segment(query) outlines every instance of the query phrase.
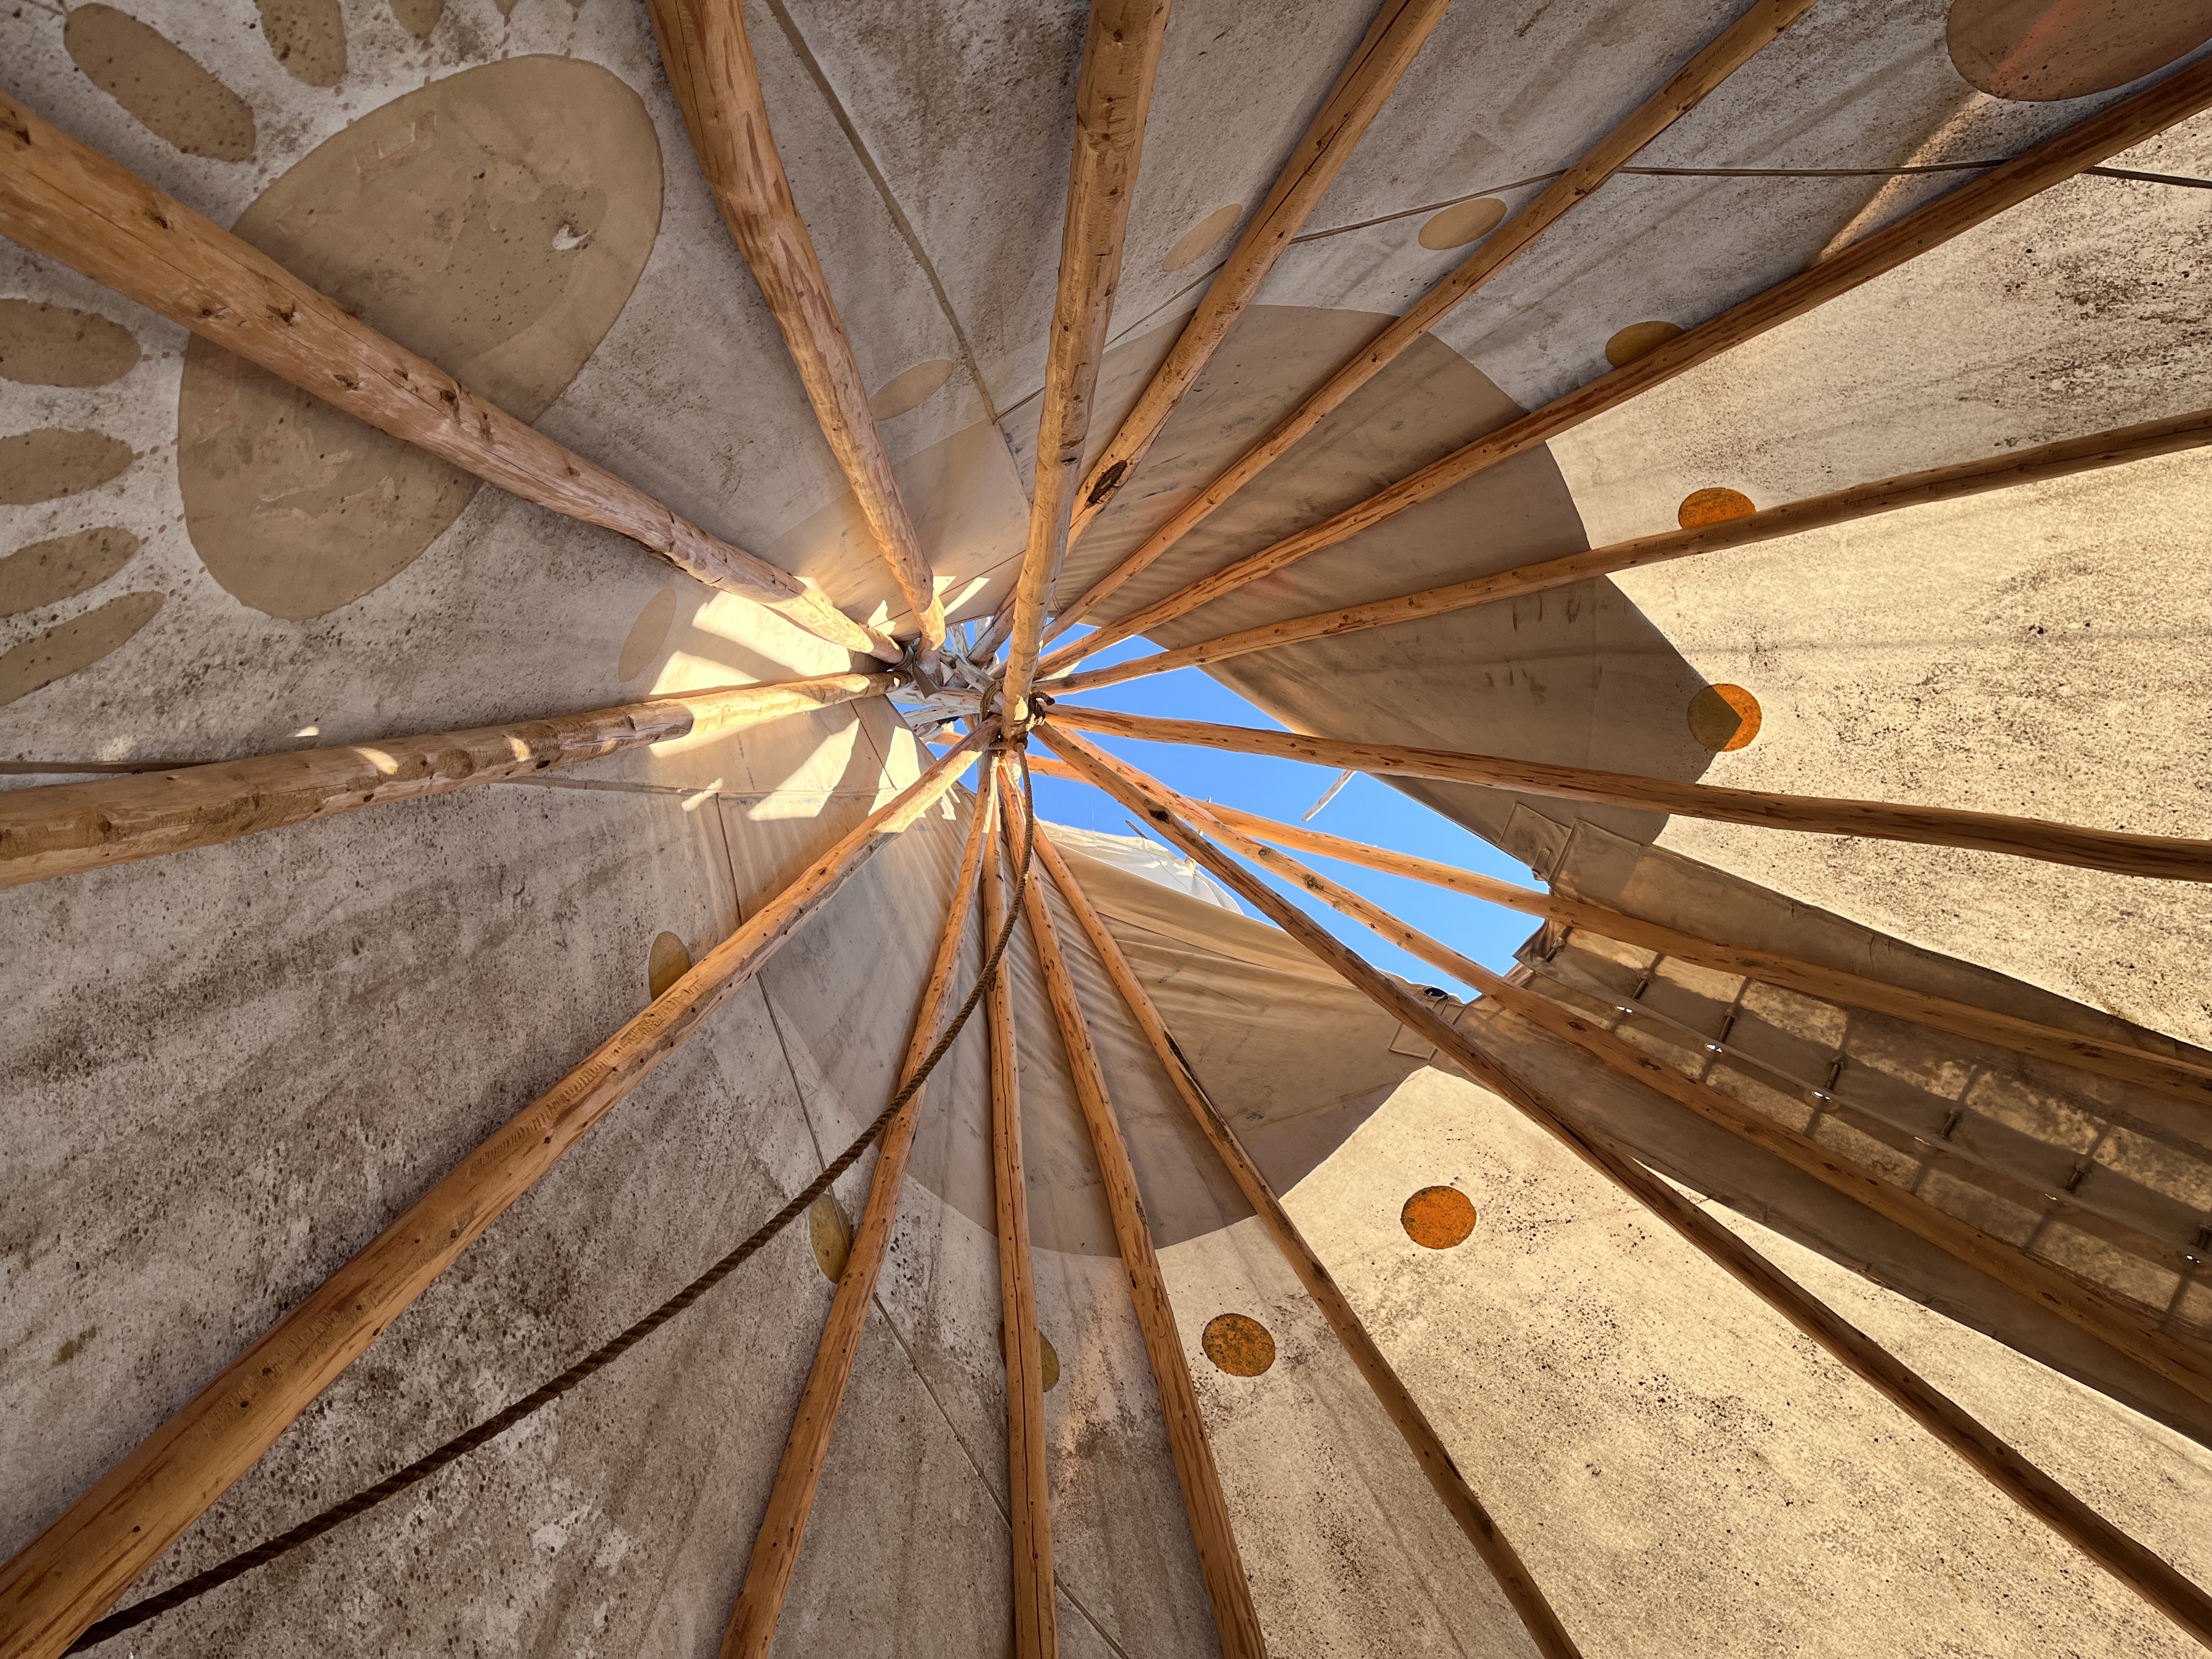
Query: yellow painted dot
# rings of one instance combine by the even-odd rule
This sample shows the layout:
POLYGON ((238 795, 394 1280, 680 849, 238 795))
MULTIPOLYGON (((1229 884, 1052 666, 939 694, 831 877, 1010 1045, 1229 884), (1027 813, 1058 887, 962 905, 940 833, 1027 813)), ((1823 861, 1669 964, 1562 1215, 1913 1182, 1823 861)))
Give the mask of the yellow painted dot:
POLYGON ((1744 494, 1729 488, 1710 487, 1693 491, 1678 507, 1678 523, 1684 530, 1715 525, 1753 514, 1757 510, 1753 502, 1744 494))
POLYGON ((955 365, 950 360, 936 359, 918 363, 894 376, 870 396, 869 408, 872 416, 878 422, 894 419, 921 405, 941 389, 954 373, 955 365))
POLYGON ((1478 240, 1496 228, 1507 215, 1506 204, 1496 198, 1482 198, 1447 206, 1425 222, 1417 239, 1423 247, 1438 250, 1457 247, 1478 240))
MULTIPOLYGON (((1056 1351, 1049 1340, 1039 1332, 1041 1392, 1048 1393, 1056 1386, 1060 1376, 1060 1364, 1056 1351)), ((1000 1334, 1000 1348, 1003 1363, 1005 1350, 1005 1338, 1003 1326, 1000 1334)))
POLYGON ((673 590, 663 589, 647 602, 635 620, 620 651, 617 665, 617 679, 625 683, 637 678, 646 672, 665 646, 674 623, 678 602, 673 590))
POLYGON ((808 1212, 810 1239, 813 1253, 822 1273, 834 1283, 840 1280, 848 1261, 852 1241, 849 1227, 833 1195, 826 1192, 817 1198, 808 1212))
POLYGON ((1723 684, 1706 686, 1694 696, 1688 708, 1688 722, 1692 732, 1703 745, 1717 752, 1729 752, 1746 748, 1756 738, 1762 722, 1762 713, 1757 699, 1744 687, 1723 684))
POLYGON ((1260 1322, 1244 1315, 1231 1313, 1216 1316, 1205 1328, 1201 1345, 1207 1356, 1218 1369, 1231 1375, 1249 1377, 1261 1376, 1271 1368, 1276 1358, 1276 1346, 1270 1332, 1260 1322))
POLYGON ((1663 320, 1650 320, 1633 324, 1614 333, 1606 343, 1605 356, 1614 368, 1623 368, 1685 332, 1680 325, 1663 320))
POLYGON ((1177 240, 1163 261, 1163 270, 1173 271, 1195 263, 1224 240, 1243 218, 1244 210, 1241 205, 1231 204, 1212 210, 1177 240))
POLYGON ((1440 1250, 1456 1247, 1471 1235, 1478 1217, 1471 1200, 1458 1189, 1447 1186, 1431 1186, 1417 1191, 1407 1200, 1401 1211, 1401 1222, 1410 1239, 1426 1249, 1440 1250))
POLYGON ((651 998, 656 1000, 689 972, 693 965, 692 958, 684 941, 672 933, 662 932, 653 940, 648 954, 648 981, 651 998))

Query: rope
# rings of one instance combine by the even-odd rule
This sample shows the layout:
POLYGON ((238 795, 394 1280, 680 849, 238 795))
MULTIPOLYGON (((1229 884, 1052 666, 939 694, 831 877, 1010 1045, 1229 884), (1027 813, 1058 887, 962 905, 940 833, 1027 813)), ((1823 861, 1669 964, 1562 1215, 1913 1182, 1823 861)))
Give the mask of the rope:
POLYGON ((992 983, 1018 921, 1035 848, 1034 797, 1026 751, 1021 757, 1025 830, 1006 921, 970 992, 939 1041, 871 1124, 775 1215, 669 1300, 545 1384, 393 1474, 279 1535, 93 1624, 65 1652, 80 1653, 197 1598, 307 1544, 426 1479, 544 1408, 619 1358, 700 1299, 773 1240, 857 1163, 918 1091, 951 1048, 992 983))

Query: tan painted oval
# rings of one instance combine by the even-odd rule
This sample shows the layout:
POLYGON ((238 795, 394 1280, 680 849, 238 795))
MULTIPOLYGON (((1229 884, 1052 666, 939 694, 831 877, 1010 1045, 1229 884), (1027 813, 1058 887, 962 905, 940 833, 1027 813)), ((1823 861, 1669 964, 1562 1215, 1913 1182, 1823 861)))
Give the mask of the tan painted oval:
POLYGON ((1706 747, 1717 752, 1733 752, 1747 747, 1756 738, 1763 722, 1763 713, 1756 697, 1743 686, 1720 683, 1703 688, 1692 698, 1688 711, 1688 723, 1693 736, 1706 747))
MULTIPOLYGON (((632 291, 657 234, 661 205, 661 155, 646 106, 629 87, 595 64, 540 56, 503 61, 459 73, 382 106, 320 146, 271 185, 237 222, 239 234, 522 420, 533 422, 560 395, 611 327, 632 291)), ((241 601, 271 616, 297 619, 324 614, 376 589, 416 558, 465 507, 477 481, 195 337, 186 352, 179 410, 179 481, 191 540, 212 575, 241 601)))
POLYGON ((1492 198, 1482 198, 1447 206, 1425 221, 1417 239, 1421 246, 1436 251, 1464 246, 1486 236, 1504 219, 1508 210, 1504 201, 1492 198))
POLYGON ((871 396, 868 405, 872 416, 879 422, 891 420, 919 406, 942 388, 953 374, 955 366, 951 361, 940 359, 920 362, 894 376, 871 396))
POLYGON ((427 39, 434 31, 444 11, 446 0, 390 0, 391 9, 394 17, 407 32, 419 40, 427 39))
POLYGON ((0 377, 24 384, 86 388, 107 384, 129 373, 141 359, 138 343, 127 329, 97 313, 19 299, 0 299, 0 377))
POLYGON ((86 592, 118 572, 141 545, 140 539, 127 529, 111 526, 90 529, 27 545, 0 559, 0 617, 15 616, 86 592))
POLYGON ((64 31, 64 50, 89 80, 152 131, 184 153, 225 161, 245 161, 255 154, 254 114, 246 101, 160 33, 126 13, 95 1, 70 10, 64 31))
POLYGON ((808 1213, 811 1247, 821 1271, 833 1283, 840 1281, 849 1259, 852 1238, 850 1228, 833 1195, 826 1191, 811 1205, 808 1213))
POLYGON ((617 680, 625 684, 643 676, 663 649, 672 630, 677 610, 677 597, 672 590, 662 589, 647 600, 634 623, 618 654, 617 680))
POLYGON ((1947 17, 1946 42, 1951 60, 1960 76, 1982 92, 2012 101, 2053 101, 2081 97, 2117 88, 2142 78, 2212 40, 2212 9, 2197 0, 1954 0, 1947 17))
POLYGON ((1650 320, 1632 325, 1610 336, 1604 349, 1606 358, 1615 368, 1624 367, 1685 332, 1680 325, 1664 320, 1650 320))
POLYGON ((668 932, 661 932, 652 941, 648 954, 648 984, 650 998, 656 1000, 692 969, 693 960, 687 946, 678 936, 668 932))
POLYGON ((343 15, 337 0, 257 0, 264 38, 270 52, 291 76, 310 86, 333 87, 344 75, 347 65, 347 42, 343 15))
POLYGON ((1401 1224, 1410 1239, 1425 1249, 1441 1250, 1456 1247, 1470 1237, 1478 1219, 1473 1202, 1457 1188, 1448 1186, 1431 1186, 1416 1191, 1401 1207, 1401 1224))
POLYGON ((1217 208, 1184 233, 1171 247, 1163 262, 1162 270, 1171 272, 1191 264, 1210 252, 1232 231, 1244 215, 1241 205, 1230 204, 1217 208))
POLYGON ((88 429, 42 428, 0 439, 0 505, 27 505, 81 493, 112 480, 130 467, 136 457, 130 446, 105 434, 88 429))
POLYGON ((159 611, 167 596, 158 592, 137 592, 125 594, 42 634, 0 655, 0 705, 6 705, 94 664, 131 640, 159 611))
POLYGON ((1261 1376, 1270 1369, 1276 1359, 1276 1346, 1271 1334, 1261 1322, 1244 1315, 1231 1313, 1217 1316, 1204 1328, 1202 1346, 1209 1359, 1219 1369, 1230 1375, 1248 1377, 1261 1376))
MULTIPOLYGON (((1038 1336, 1040 1352, 1040 1393, 1050 1393, 1060 1378, 1060 1363, 1055 1349, 1050 1340, 1040 1330, 1038 1336)), ((1003 1365, 1006 1352, 1006 1340, 1003 1324, 999 1334, 999 1346, 1003 1365)))
POLYGON ((1694 529, 1753 515, 1757 510, 1754 503, 1743 493, 1728 487, 1713 486, 1700 489, 1691 493, 1678 506, 1678 525, 1684 529, 1694 529))

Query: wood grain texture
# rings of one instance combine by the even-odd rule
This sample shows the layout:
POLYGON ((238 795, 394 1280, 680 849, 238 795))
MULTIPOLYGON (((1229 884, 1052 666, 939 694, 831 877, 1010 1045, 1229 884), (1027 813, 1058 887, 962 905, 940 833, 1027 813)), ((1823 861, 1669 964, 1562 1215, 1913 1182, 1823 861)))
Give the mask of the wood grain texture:
MULTIPOLYGON (((987 995, 994 1208, 1002 1310, 1001 1346, 1006 1358, 1010 1516, 1013 1579, 1013 1659, 1053 1659, 1057 1653, 1056 1594, 1054 1575, 1042 1352, 1029 1221, 1012 972, 1001 971, 987 995)), ((1010 915, 1001 849, 994 842, 984 856, 982 890, 986 945, 998 938, 1010 915)), ((991 809, 1012 793, 1010 763, 1001 752, 992 769, 991 809)))
POLYGON ((1228 826, 1185 799, 1170 803, 1184 822, 1475 990, 1516 1016, 1836 1190, 2081 1329, 2127 1358, 2208 1402, 2212 1402, 2212 1354, 2158 1328, 2154 1321, 1869 1170, 1832 1149, 1693 1078, 1535 990, 1517 985, 1408 926, 1370 900, 1228 826))
POLYGON ((2088 167, 2212 106, 2212 59, 2200 59, 1808 267, 1626 364, 1481 437, 1332 517, 1273 544, 1063 647, 1040 665, 1040 675, 1060 674, 1084 656, 1164 623, 1372 527, 1842 295, 1846 294, 2088 167))
MULTIPOLYGON (((767 1659, 780 1619, 897 1216, 918 1123, 928 1091, 925 1085, 907 1102, 880 1137, 867 1195, 758 1528, 744 1577, 720 1646, 720 1659, 767 1659)), ((920 993, 897 1080, 902 1087, 940 1038, 950 1012, 950 990, 975 902, 988 842, 987 814, 974 805, 963 850, 930 970, 920 993)))
POLYGON ((995 728, 988 726, 830 847, 716 948, 554 1085, 481 1144, 0 1568, 0 1654, 9 1659, 53 1659, 63 1653, 466 1248, 749 981, 868 859, 944 795, 995 728))
POLYGON ((1452 584, 1262 625, 1046 683, 1040 689, 1056 693, 1091 689, 1275 647, 1452 612, 1637 568, 1756 544, 1893 511, 2071 475, 2212 444, 2212 409, 1973 461, 1875 481, 1711 525, 1639 538, 1452 584))
POLYGON ((1170 0, 1093 0, 1077 94, 1077 130, 1063 223, 1057 289, 1041 404, 1029 538, 1013 592, 1003 608, 1012 615, 1001 708, 1014 722, 1026 719, 1028 690, 1036 669, 1046 604, 1064 555, 1121 265, 1127 222, 1137 180, 1152 92, 1169 19, 1170 0))
POLYGON ((846 674, 721 690, 684 692, 593 711, 461 731, 305 750, 82 782, 0 792, 0 888, 223 842, 258 832, 390 802, 522 777, 676 738, 739 728, 887 692, 901 681, 893 674, 846 674))
POLYGON ((1518 213, 1484 239, 1463 261, 1378 333, 1133 553, 1065 609, 1054 623, 1055 636, 1161 556, 1298 442, 1465 300, 1505 268, 1646 146, 1766 46, 1813 4, 1814 0, 1756 0, 1749 8, 1518 213))
POLYGON ((2066 1540, 2143 1597, 2200 1643, 2212 1647, 2212 1596, 2093 1510, 1954 1401, 1784 1273, 1706 1211, 1638 1162, 1610 1138, 1572 1118, 1413 994, 1366 963, 1297 908, 1182 821, 1170 805, 1172 793, 1079 738, 1048 726, 1040 733, 1059 753, 1288 933, 1346 981, 1477 1081, 1506 1100, 1648 1208, 1729 1274, 2066 1540))
POLYGON ((1162 363, 1086 476, 1075 503, 1068 538, 1071 546, 1130 476, 1320 202, 1445 12, 1451 0, 1383 0, 1365 33, 1162 363))
MULTIPOLYGON (((2121 1038, 2103 1039, 1754 947, 1713 940, 1556 892, 1545 893, 1431 860, 1285 823, 1213 802, 1203 809, 1208 816, 1243 835, 1434 884, 1717 971, 1780 986, 1829 1001, 1875 1012, 1998 1048, 2141 1086, 2203 1109, 2212 1109, 2212 1063, 2136 1046, 2121 1038)), ((2162 1041, 2151 1032, 2140 1033, 2145 1042, 2162 1041)))
POLYGON ((463 386, 431 362, 382 335, 251 246, 0 94, 0 233, 97 281, 383 432, 409 442, 524 500, 634 539, 702 582, 762 604, 811 635, 854 651, 897 661, 900 647, 846 617, 793 576, 678 516, 655 498, 541 434, 463 386))
POLYGON ((670 82, 709 188, 783 337, 823 434, 916 624, 924 647, 933 652, 945 642, 945 624, 929 568, 869 407, 866 388, 810 234, 795 203, 773 134, 739 0, 650 0, 648 6, 670 82))
POLYGON ((1266 1648, 1193 1383, 1127 1146, 1046 898, 1043 881, 1032 878, 1023 907, 1038 953, 1045 988, 1073 1076, 1077 1098, 1100 1170, 1102 1185, 1157 1389, 1164 1425, 1224 1659, 1266 1659, 1266 1648))
POLYGON ((1786 830, 1972 848, 2130 875, 2175 880, 2212 881, 2212 842, 2100 830, 1990 812, 1729 788, 1538 762, 1166 720, 1054 703, 1049 719, 1057 726, 1152 741, 1180 743, 1302 761, 1333 769, 1507 788, 1539 795, 1786 830))
POLYGON ((1039 857, 1095 949, 1169 1079, 1408 1447, 1437 1496, 1492 1574, 1544 1659, 1578 1659, 1578 1650, 1516 1550, 1480 1502, 1413 1395, 1369 1333, 1341 1289, 1284 1209, 1277 1194, 1196 1078, 1150 995, 1102 917, 1048 836, 1039 841, 1039 857))

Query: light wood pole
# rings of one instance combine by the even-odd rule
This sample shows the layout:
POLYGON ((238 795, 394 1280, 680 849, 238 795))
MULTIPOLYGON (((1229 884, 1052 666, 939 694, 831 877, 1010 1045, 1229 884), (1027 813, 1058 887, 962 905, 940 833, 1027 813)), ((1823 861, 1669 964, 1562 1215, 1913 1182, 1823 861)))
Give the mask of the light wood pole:
POLYGON ((797 207, 773 134, 739 0, 649 0, 649 9, 670 82, 709 187, 778 326, 822 429, 929 651, 943 646, 946 626, 928 567, 868 404, 866 388, 809 232, 797 207))
POLYGON ((898 661, 900 647, 841 613, 797 579, 676 515, 665 504, 474 393, 428 360, 383 336, 259 251, 0 94, 0 233, 85 275, 388 434, 409 442, 526 501, 634 539, 702 582, 756 601, 811 634, 853 651, 898 661))
POLYGON ((1085 477, 1076 501, 1068 538, 1071 546, 1132 473, 1322 199, 1448 9, 1450 0, 1382 0, 1366 33, 1152 378, 1085 477))
POLYGON ((613 708, 474 729, 304 750, 82 782, 0 792, 0 888, 223 842, 277 827, 475 785, 526 778, 638 746, 750 726, 860 698, 885 695, 902 681, 892 674, 847 674, 727 689, 679 692, 613 708))
POLYGON ((1065 672, 1082 657, 1136 635, 1372 527, 1845 293, 1850 292, 2078 173, 2212 106, 2212 59, 2203 59, 2055 135, 2008 161, 1649 352, 1453 453, 1316 525, 1296 532, 1085 636, 1046 658, 1037 672, 1046 678, 1065 672))
POLYGON ((994 723, 964 741, 914 783, 839 839, 690 970, 568 1074, 483 1142, 0 1568, 0 1654, 9 1659, 57 1659, 469 1245, 738 991, 863 864, 944 796, 973 758, 972 750, 995 734, 994 723))
POLYGON ((1582 1014, 1527 987, 1517 985, 1404 923, 1382 907, 1279 852, 1237 832, 1186 799, 1167 800, 1180 819, 1475 990, 1513 1014, 1828 1186, 2090 1334, 2121 1356, 2212 1405, 2212 1354, 2172 1335, 2142 1316, 1868 1170, 1850 1159, 1638 1048, 1582 1014))
MULTIPOLYGON (((1013 1659, 1054 1659, 1057 1638, 1042 1349, 1032 1257, 1022 1133, 1018 1039, 1010 961, 1003 964, 986 999, 990 1049, 990 1100, 999 1273, 1001 1294, 1001 1341, 1006 1371, 1009 1505, 1013 1572, 1013 1659)), ((1010 913, 999 844, 993 841, 984 856, 982 889, 986 941, 995 941, 1008 923, 1010 913)), ((1008 760, 1002 751, 994 756, 988 803, 995 818, 998 801, 1011 793, 1008 760)))
POLYGON ((1026 720, 1028 690, 1036 669, 1048 597, 1064 555, 1093 410, 1093 398, 1120 278, 1127 222, 1137 180, 1152 87, 1169 20, 1170 0, 1092 0, 1077 98, 1076 131, 1060 246, 1057 289, 1041 404, 1029 538, 1007 609, 1013 617, 1000 707, 1013 722, 1026 720))
POLYGON ((1050 631, 1054 638, 1159 558, 1311 432, 1326 418, 1596 191, 1638 153, 1754 57, 1808 9, 1814 0, 1757 0, 1520 211, 1486 237, 1465 259, 1335 370, 1328 379, 1123 561, 1062 611, 1050 631))
MULTIPOLYGON (((1205 1585, 1225 1659, 1265 1659, 1267 1650, 1148 1223, 1129 1154, 1049 909, 1042 881, 1030 880, 1023 905, 1040 962, 1044 984, 1073 1080, 1077 1100, 1092 1144, 1138 1322, 1146 1350, 1205 1585)), ((1002 799, 1018 826, 1018 807, 1009 795, 1002 799)))
POLYGON ((1722 523, 1643 537, 1453 584, 1261 625, 1048 682, 1040 688, 1055 694, 1087 690, 1255 652, 1444 614, 1663 562, 1750 545, 1893 511, 2066 476, 2212 444, 2212 409, 1966 463, 1888 478, 1785 504, 1722 523))
MULTIPOLYGON (((1767 951, 1712 940, 1556 892, 1540 892, 1438 862, 1281 823, 1214 802, 1200 810, 1244 835, 1452 890, 1557 923, 1736 976, 1779 985, 1819 999, 1875 1012, 2007 1050, 2148 1088, 2202 1109, 2212 1107, 2212 1064, 2089 1036, 1767 951)), ((1032 769, 1048 769, 1033 758, 1032 769)))
MULTIPOLYGON (((719 1650, 722 1659, 766 1659, 772 1644, 897 1216, 916 1130, 927 1092, 926 1085, 908 1100, 881 1136, 865 1203, 755 1539, 749 1565, 719 1650)), ((972 805, 970 823, 935 954, 918 1000, 896 1085, 903 1087, 940 1039, 948 1015, 949 994, 975 902, 988 842, 988 816, 980 799, 972 805)))
POLYGON ((1513 1105, 1647 1207, 1848 1369, 1862 1377, 1999 1488, 2204 1644, 2212 1647, 2212 1596, 2106 1520, 1870 1338, 1775 1267, 1723 1224, 1639 1163, 1608 1137, 1577 1121, 1413 994, 1369 964, 1298 908, 1178 819, 1161 787, 1073 734, 1048 724, 1037 733, 1093 782, 1123 803, 1469 1076, 1513 1105))
POLYGON ((1863 837, 1996 852, 2053 863, 2166 879, 2212 882, 2212 842, 2098 830, 1996 813, 1736 789, 1537 762, 1153 718, 1054 703, 1049 718, 1057 726, 1152 741, 1176 743, 1304 761, 1328 768, 1507 788, 1541 795, 1791 831, 1863 837))
POLYGON ((1489 1515, 1413 1395, 1368 1332, 1351 1303, 1281 1205, 1279 1199, 1200 1082, 1167 1028, 1152 996, 1086 893, 1048 836, 1039 837, 1039 856, 1097 953, 1171 1083, 1399 1432, 1445 1507, 1489 1569, 1544 1659, 1579 1659, 1579 1651, 1514 1547, 1489 1515))

